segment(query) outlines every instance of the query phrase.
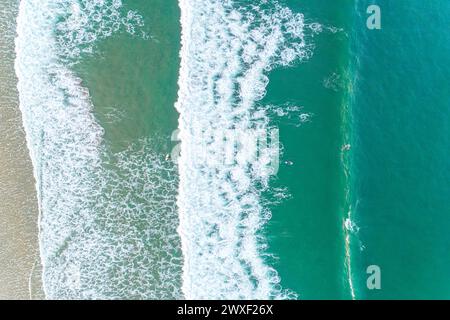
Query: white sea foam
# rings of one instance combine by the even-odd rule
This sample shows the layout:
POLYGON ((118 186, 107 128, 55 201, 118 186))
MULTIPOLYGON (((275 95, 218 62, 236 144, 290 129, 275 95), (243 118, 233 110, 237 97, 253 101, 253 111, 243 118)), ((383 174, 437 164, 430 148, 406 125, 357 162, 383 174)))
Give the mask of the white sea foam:
POLYGON ((123 6, 121 0, 54 0, 53 3, 58 4, 59 10, 57 13, 60 20, 55 26, 56 40, 58 44, 58 49, 62 57, 71 58, 76 58, 82 53, 92 53, 96 41, 106 38, 120 31, 125 31, 133 35, 137 34, 144 38, 148 38, 149 36, 144 29, 144 22, 143 17, 136 12, 131 10, 123 13, 123 6))
POLYGON ((82 86, 82 81, 71 70, 69 60, 74 63, 81 51, 72 51, 68 56, 68 49, 93 47, 95 38, 111 35, 109 31, 90 25, 91 19, 104 21, 104 14, 113 12, 105 26, 135 22, 136 13, 120 15, 122 5, 120 1, 21 0, 18 20, 16 46, 17 57, 15 62, 22 115, 36 180, 40 211, 40 247, 45 295, 51 299, 109 299, 120 298, 135 299, 180 298, 181 255, 176 231, 177 219, 175 200, 177 179, 176 168, 155 151, 150 140, 136 141, 129 149, 114 154, 107 149, 103 142, 103 130, 92 114, 93 107, 87 88, 82 86), (76 16, 71 23, 70 14, 76 16))
POLYGON ((241 132, 255 128, 270 129, 270 123, 267 108, 257 103, 265 96, 268 82, 267 72, 278 66, 288 66, 311 55, 311 47, 305 42, 305 25, 302 13, 295 13, 273 1, 190 0, 180 0, 182 32, 181 66, 179 81, 179 95, 176 107, 180 114, 179 124, 181 144, 181 156, 179 160, 180 183, 178 201, 180 220, 179 232, 181 237, 184 258, 183 281, 183 292, 186 298, 197 299, 274 299, 296 297, 294 293, 280 289, 278 273, 266 263, 266 245, 261 229, 270 216, 262 198, 262 192, 266 190, 270 177, 263 164, 236 160, 233 164, 221 165, 222 161, 203 161, 197 156, 205 152, 201 148, 206 144, 200 139, 207 138, 210 157, 221 157, 221 138, 224 130, 237 130, 241 132))

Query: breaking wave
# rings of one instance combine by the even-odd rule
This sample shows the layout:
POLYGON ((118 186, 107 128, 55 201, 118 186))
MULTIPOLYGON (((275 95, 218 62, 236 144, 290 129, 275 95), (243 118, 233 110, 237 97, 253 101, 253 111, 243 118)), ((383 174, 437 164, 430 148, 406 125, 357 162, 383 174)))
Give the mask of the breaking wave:
POLYGON ((306 28, 313 32, 304 21, 304 16, 278 4, 274 1, 180 0, 182 33, 181 66, 179 80, 179 93, 176 107, 180 114, 179 122, 181 149, 179 163, 180 183, 177 203, 180 217, 179 233, 181 237, 184 258, 183 279, 183 294, 190 299, 272 299, 295 298, 296 294, 280 287, 280 279, 276 271, 267 264, 267 244, 261 229, 271 216, 271 212, 264 204, 263 193, 270 191, 269 182, 273 172, 264 157, 255 161, 248 161, 247 150, 240 150, 242 156, 236 156, 233 162, 224 165, 222 148, 224 131, 247 132, 256 128, 265 131, 273 129, 269 115, 274 108, 262 105, 260 101, 265 96, 268 83, 268 72, 277 67, 288 67, 311 56, 313 48, 305 41, 306 28), (203 147, 207 149, 208 157, 198 157, 204 153, 203 147))
POLYGON ((15 66, 17 75, 21 110, 29 149, 33 164, 40 209, 40 250, 43 267, 44 291, 48 299, 172 299, 181 297, 181 263, 180 241, 176 231, 178 220, 176 212, 176 187, 178 179, 175 166, 165 161, 164 156, 155 151, 154 141, 146 139, 136 141, 127 149, 117 153, 109 151, 103 140, 103 129, 94 116, 89 92, 71 68, 82 54, 92 53, 96 41, 120 31, 134 33, 143 26, 143 19, 134 11, 125 11, 120 0, 107 1, 103 0, 22 0, 18 17, 15 66))

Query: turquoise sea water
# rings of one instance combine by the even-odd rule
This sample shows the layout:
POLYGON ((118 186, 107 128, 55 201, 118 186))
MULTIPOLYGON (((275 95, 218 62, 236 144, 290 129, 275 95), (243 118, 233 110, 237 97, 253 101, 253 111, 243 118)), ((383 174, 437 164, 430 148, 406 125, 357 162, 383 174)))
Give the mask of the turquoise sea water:
POLYGON ((310 59, 292 68, 277 71, 272 74, 266 98, 275 104, 288 100, 303 106, 304 112, 311 114, 311 118, 299 126, 284 123, 280 124, 281 140, 285 148, 283 161, 293 161, 293 166, 282 165, 276 183, 288 186, 292 197, 274 209, 273 218, 269 225, 268 231, 271 242, 271 247, 279 259, 276 265, 282 280, 282 284, 297 291, 302 299, 332 299, 351 298, 345 256, 345 236, 343 221, 346 215, 345 183, 343 164, 341 160, 341 147, 344 143, 344 128, 346 84, 348 60, 348 30, 351 25, 351 2, 345 1, 333 4, 326 1, 311 1, 303 4, 297 1, 289 1, 290 6, 304 13, 308 20, 322 24, 323 32, 309 39, 314 44, 314 54, 310 59))
POLYGON ((448 298, 450 285, 446 279, 448 236, 449 161, 446 157, 449 143, 448 51, 450 44, 446 15, 450 7, 445 1, 376 1, 382 10, 382 30, 366 29, 368 1, 233 1, 191 0, 87 1, 23 0, 19 11, 16 68, 23 120, 34 169, 40 209, 40 242, 44 288, 48 298, 120 299, 231 298, 369 299, 374 298, 448 298), (278 174, 272 176, 261 159, 256 166, 238 158, 224 166, 220 152, 222 138, 230 130, 247 132, 257 127, 266 130, 278 128, 282 149, 278 174), (379 265, 382 273, 382 290, 369 291, 366 286, 368 265, 379 265), (168 155, 180 140, 181 154, 176 165, 168 155), (206 144, 210 151, 206 160, 200 156, 206 144))
MULTIPOLYGON (((378 264, 382 271, 382 291, 369 291, 365 289, 364 279, 358 281, 357 295, 362 298, 449 298, 448 266, 449 262, 448 247, 449 182, 450 162, 448 155, 450 115, 448 85, 450 77, 448 52, 450 48, 447 17, 450 7, 448 1, 377 1, 383 9, 383 28, 377 33, 355 28, 352 53, 356 71, 353 78, 352 121, 353 125, 352 180, 352 202, 355 220, 360 230, 354 243, 355 273, 363 274, 367 265, 378 264), (358 241, 362 242, 364 249, 358 253, 358 241)), ((363 10, 367 2, 359 1, 355 8, 358 13, 355 23, 362 24, 364 19, 363 10)))

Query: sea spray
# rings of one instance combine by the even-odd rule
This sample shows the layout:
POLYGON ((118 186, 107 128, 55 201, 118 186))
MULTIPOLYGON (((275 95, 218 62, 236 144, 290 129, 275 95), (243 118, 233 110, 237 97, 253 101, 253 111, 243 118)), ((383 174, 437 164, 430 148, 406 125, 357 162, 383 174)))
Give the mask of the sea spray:
POLYGON ((273 1, 256 1, 180 0, 182 33, 181 66, 179 80, 179 96, 176 107, 180 114, 179 123, 181 146, 181 154, 178 162, 180 177, 178 204, 180 220, 179 232, 181 237, 184 258, 183 279, 183 293, 187 299, 270 299, 295 298, 296 294, 280 287, 277 272, 266 263, 267 251, 266 241, 261 231, 271 214, 264 202, 262 194, 269 189, 270 173, 258 162, 240 161, 238 155, 232 164, 223 165, 221 159, 213 159, 221 157, 222 137, 225 130, 249 131, 255 128, 270 130, 271 126, 267 107, 258 103, 265 95, 268 82, 268 72, 278 66, 289 66, 299 61, 307 59, 312 53, 312 46, 305 41, 305 24, 303 15, 280 5, 273 1), (202 139, 207 139, 208 161, 203 161, 197 156, 204 153, 202 139))

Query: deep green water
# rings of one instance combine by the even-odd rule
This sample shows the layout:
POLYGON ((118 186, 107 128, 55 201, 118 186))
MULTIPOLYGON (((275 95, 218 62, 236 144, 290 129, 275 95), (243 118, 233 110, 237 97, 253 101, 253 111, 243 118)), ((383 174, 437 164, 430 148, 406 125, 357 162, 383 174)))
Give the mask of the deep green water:
POLYGON ((375 1, 382 9, 382 30, 370 30, 366 28, 366 9, 373 1, 341 1, 335 4, 305 1, 302 11, 322 22, 344 27, 349 38, 326 34, 317 37, 315 57, 295 70, 282 71, 272 76, 271 93, 275 97, 291 95, 316 115, 310 124, 281 133, 286 149, 285 158, 295 159, 295 166, 281 169, 280 180, 288 182, 294 197, 276 210, 270 231, 272 247, 280 258, 278 268, 284 285, 296 289, 303 298, 349 298, 349 288, 343 265, 342 219, 346 217, 345 190, 349 190, 352 219, 357 225, 351 239, 352 276, 357 299, 449 298, 450 284, 448 280, 449 242, 448 229, 450 162, 448 156, 450 117, 448 82, 450 74, 448 51, 450 47, 447 18, 450 6, 446 1, 425 2, 419 1, 375 1), (368 290, 366 286, 366 267, 377 264, 381 269, 381 290, 368 290), (321 78, 334 71, 341 76, 342 85, 336 93, 325 90, 320 83, 321 78), (338 161, 341 143, 351 143, 352 149, 343 159, 351 178, 342 180, 341 172, 345 170, 338 161))
POLYGON ((359 298, 381 298, 385 299, 410 298, 450 298, 449 265, 449 237, 450 159, 448 155, 450 134, 450 92, 447 87, 450 80, 449 54, 450 40, 448 20, 450 5, 449 1, 376 1, 382 9, 382 30, 372 31, 363 28, 365 18, 364 9, 370 1, 358 1, 351 56, 355 66, 352 109, 353 144, 352 155, 352 203, 356 222, 361 229, 357 237, 365 248, 358 251, 359 244, 355 238, 353 249, 355 275, 362 275, 358 277, 357 294, 359 298), (379 265, 382 273, 382 290, 368 291, 365 287, 365 268, 373 264, 379 265))

